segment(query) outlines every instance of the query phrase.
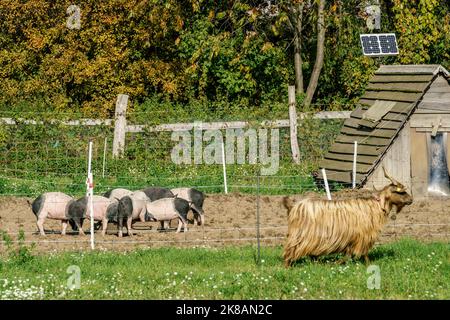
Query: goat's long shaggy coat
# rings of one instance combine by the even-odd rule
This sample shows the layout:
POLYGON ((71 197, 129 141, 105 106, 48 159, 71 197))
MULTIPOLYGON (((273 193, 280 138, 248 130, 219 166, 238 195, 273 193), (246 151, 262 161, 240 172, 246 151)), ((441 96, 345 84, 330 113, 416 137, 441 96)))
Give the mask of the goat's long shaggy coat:
POLYGON ((363 199, 334 200, 330 201, 318 199, 304 199, 294 205, 290 210, 288 220, 288 234, 284 249, 284 259, 287 265, 304 256, 317 256, 335 253, 344 253, 348 255, 365 256, 371 248, 378 237, 383 226, 387 222, 388 214, 383 209, 379 201, 373 198, 363 199))

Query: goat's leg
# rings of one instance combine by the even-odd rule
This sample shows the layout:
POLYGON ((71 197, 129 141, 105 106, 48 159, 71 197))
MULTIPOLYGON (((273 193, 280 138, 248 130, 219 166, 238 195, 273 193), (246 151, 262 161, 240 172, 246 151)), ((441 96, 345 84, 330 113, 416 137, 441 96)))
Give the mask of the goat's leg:
POLYGON ((349 260, 351 259, 351 255, 347 254, 345 256, 337 261, 337 264, 340 265, 345 264, 349 260))
POLYGON ((364 258, 366 267, 367 266, 371 265, 370 264, 370 260, 367 253, 366 255, 365 253, 364 258))

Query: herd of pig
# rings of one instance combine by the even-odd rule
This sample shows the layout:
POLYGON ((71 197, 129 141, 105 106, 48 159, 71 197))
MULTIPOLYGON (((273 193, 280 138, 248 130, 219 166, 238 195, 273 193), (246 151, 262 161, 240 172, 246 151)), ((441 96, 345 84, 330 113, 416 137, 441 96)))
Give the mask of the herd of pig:
MULTIPOLYGON (((206 196, 202 192, 192 188, 183 188, 169 189, 158 187, 151 187, 142 190, 132 191, 125 189, 112 189, 101 196, 93 195, 92 203, 93 220, 102 225, 102 233, 104 237, 109 222, 117 224, 119 238, 123 235, 122 229, 125 223, 129 237, 133 235, 131 229, 133 222, 138 221, 144 222, 157 221, 161 223, 161 229, 167 229, 171 220, 178 219, 178 225, 177 232, 180 232, 182 227, 187 232, 188 212, 192 210, 194 218, 198 225, 202 225, 204 221, 203 203, 206 196)), ((44 224, 46 218, 60 220, 62 224, 61 234, 65 235, 68 222, 73 230, 84 236, 82 226, 84 219, 90 219, 90 204, 86 196, 79 199, 75 199, 67 194, 59 192, 48 192, 39 196, 30 204, 31 208, 37 219, 37 226, 41 235, 45 235, 44 224)))

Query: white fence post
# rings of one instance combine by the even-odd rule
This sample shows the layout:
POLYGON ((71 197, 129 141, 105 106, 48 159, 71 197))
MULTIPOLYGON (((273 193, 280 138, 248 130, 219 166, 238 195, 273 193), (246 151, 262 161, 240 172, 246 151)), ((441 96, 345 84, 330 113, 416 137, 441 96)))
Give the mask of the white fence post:
POLYGON ((125 143, 126 128, 127 124, 126 117, 126 110, 128 102, 129 95, 119 94, 116 102, 115 117, 114 139, 113 142, 113 157, 117 158, 118 157, 123 154, 125 143))
POLYGON ((92 152, 93 142, 89 141, 88 163, 88 175, 86 184, 87 184, 88 209, 89 210, 90 218, 90 239, 91 249, 95 249, 94 228, 94 222, 93 201, 93 186, 92 161, 92 152))
POLYGON ((352 181, 352 188, 355 189, 356 185, 356 173, 357 149, 358 142, 356 141, 354 141, 354 149, 353 164, 352 181))
POLYGON ((328 201, 329 200, 331 200, 331 195, 329 187, 327 178, 325 169, 323 167, 322 169, 322 174, 325 186, 326 193, 328 201))
POLYGON ((226 195, 228 193, 227 182, 226 165, 226 163, 224 141, 222 140, 221 148, 222 154, 222 159, 223 171, 224 189, 226 195))

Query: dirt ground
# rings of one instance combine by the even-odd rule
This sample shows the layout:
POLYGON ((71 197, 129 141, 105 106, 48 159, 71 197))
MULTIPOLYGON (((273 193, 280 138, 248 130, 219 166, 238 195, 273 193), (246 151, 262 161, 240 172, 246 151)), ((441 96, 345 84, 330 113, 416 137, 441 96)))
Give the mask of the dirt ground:
MULTIPOLYGON (((190 224, 187 233, 175 233, 176 221, 172 221, 172 229, 166 232, 157 231, 159 224, 155 223, 135 223, 134 228, 135 237, 126 236, 120 239, 116 235, 116 226, 109 224, 108 233, 104 238, 100 233, 95 233, 96 248, 107 250, 129 250, 139 247, 170 246, 208 247, 227 245, 256 244, 257 224, 257 206, 258 202, 256 196, 239 194, 209 195, 205 201, 204 207, 205 213, 205 223, 203 227, 190 224)), ((60 235, 61 226, 59 221, 47 219, 44 225, 47 235, 43 237, 37 234, 36 219, 31 210, 26 198, 4 196, 0 198, 0 230, 5 231, 12 236, 13 240, 17 240, 19 230, 24 230, 26 243, 36 243, 35 250, 43 252, 66 250, 80 250, 88 249, 90 245, 90 235, 80 236, 76 234, 60 235)), ((390 220, 383 231, 378 242, 382 243, 396 240, 403 237, 408 237, 418 239, 422 241, 450 241, 450 200, 436 199, 430 199, 425 201, 415 201, 411 206, 405 207, 395 220, 390 220)), ((259 196, 259 218, 262 246, 282 244, 287 230, 287 213, 282 204, 283 196, 259 196)), ((364 191, 343 191, 332 194, 335 199, 353 197, 356 193, 364 195, 364 191)), ((85 220, 83 228, 86 232, 89 228, 89 220, 85 220)), ((0 251, 5 250, 5 243, 0 242, 0 251)), ((305 194, 301 196, 292 196, 295 200, 309 195, 305 194)), ((188 217, 192 219, 191 212, 188 217)))

